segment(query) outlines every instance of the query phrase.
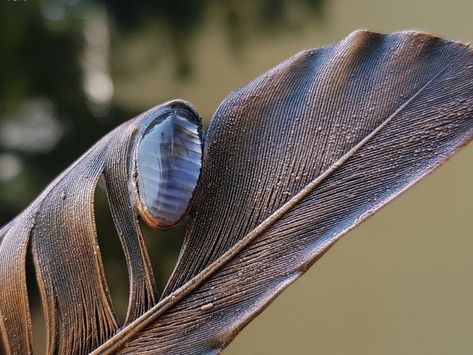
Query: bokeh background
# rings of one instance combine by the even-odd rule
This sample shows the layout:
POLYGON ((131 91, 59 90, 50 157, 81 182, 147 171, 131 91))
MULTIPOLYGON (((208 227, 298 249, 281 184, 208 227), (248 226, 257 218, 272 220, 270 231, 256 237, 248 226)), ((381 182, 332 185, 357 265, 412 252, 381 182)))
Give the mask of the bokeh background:
MULTIPOLYGON (((206 121, 228 93, 302 49, 317 47, 340 40, 353 30, 363 28, 384 32, 406 29, 420 29, 451 39, 473 42, 473 2, 469 0, 400 0, 396 1, 366 0, 198 0, 114 1, 84 0, 0 0, 0 225, 4 224, 25 208, 53 178, 110 129, 152 106, 177 97, 192 101, 206 121)), ((343 239, 302 278, 287 290, 239 335, 225 352, 231 354, 470 354, 473 350, 473 284, 470 274, 473 267, 472 213, 473 149, 471 145, 438 170, 343 239)), ((123 317, 127 301, 126 268, 110 217, 104 192, 100 187, 97 191, 96 212, 102 252, 115 306, 123 317)), ((159 285, 163 287, 177 257, 183 233, 183 229, 163 235, 148 230, 146 237, 159 285)), ((35 338, 41 353, 44 332, 36 298, 33 303, 35 338)))

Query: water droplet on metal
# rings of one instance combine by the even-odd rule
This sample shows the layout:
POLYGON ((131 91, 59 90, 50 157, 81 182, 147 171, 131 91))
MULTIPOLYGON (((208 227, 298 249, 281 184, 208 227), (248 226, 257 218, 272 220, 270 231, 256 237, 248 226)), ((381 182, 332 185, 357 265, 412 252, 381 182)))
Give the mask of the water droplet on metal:
POLYGON ((209 304, 202 305, 200 308, 201 311, 206 311, 212 309, 214 307, 213 303, 207 303, 209 304))

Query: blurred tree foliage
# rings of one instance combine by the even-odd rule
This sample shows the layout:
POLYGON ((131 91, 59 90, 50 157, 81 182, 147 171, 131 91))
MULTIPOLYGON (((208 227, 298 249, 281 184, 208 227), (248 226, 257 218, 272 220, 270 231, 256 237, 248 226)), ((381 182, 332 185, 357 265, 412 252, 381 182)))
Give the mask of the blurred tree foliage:
MULTIPOLYGON (((111 81, 121 73, 115 69, 113 53, 120 49, 121 40, 137 38, 150 26, 157 29, 156 37, 168 41, 171 49, 166 55, 172 56, 176 80, 192 80, 192 59, 193 43, 210 14, 220 17, 230 46, 239 50, 248 38, 298 28, 301 14, 321 15, 324 0, 254 0, 250 1, 232 0, 223 1, 211 0, 152 0, 138 1, 116 0, 2 0, 0 7, 0 62, 1 66, 0 85, 0 225, 5 224, 30 203, 51 180, 113 127, 138 114, 110 98, 104 109, 98 110, 86 92, 84 81, 86 76, 83 58, 87 45, 84 29, 89 19, 99 10, 106 14, 106 24, 109 37, 107 62, 111 81)), ((104 193, 99 193, 96 205, 99 232, 109 236, 114 233, 104 193)), ((118 243, 104 249, 104 259, 120 253, 118 243)), ((178 248, 176 243, 167 248, 178 248)))

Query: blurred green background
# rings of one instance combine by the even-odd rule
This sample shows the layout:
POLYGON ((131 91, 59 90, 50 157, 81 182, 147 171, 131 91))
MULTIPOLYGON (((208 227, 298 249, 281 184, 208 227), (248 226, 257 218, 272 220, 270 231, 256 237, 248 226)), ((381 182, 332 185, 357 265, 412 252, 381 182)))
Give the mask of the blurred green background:
MULTIPOLYGON (((473 2, 469 0, 376 1, 372 0, 277 0, 227 1, 207 0, 185 1, 170 0, 142 1, 28 0, 24 1, 0 0, 0 226, 13 218, 61 171, 105 133, 122 122, 147 109, 168 99, 180 97, 192 101, 206 121, 228 93, 302 49, 317 47, 340 40, 353 30, 361 28, 384 32, 406 29, 420 29, 451 39, 473 42, 473 2)), ((225 353, 233 354, 471 354, 473 350, 473 285, 470 278, 473 222, 471 211, 473 146, 469 146, 430 176, 343 239, 302 278, 287 290, 237 337, 225 353)), ((123 316, 127 298, 126 270, 102 189, 98 189, 96 209, 100 241, 115 306, 123 316)), ((176 259, 183 233, 183 229, 162 236, 147 230, 147 240, 159 285, 163 287, 176 259)), ((35 300, 35 339, 43 340, 38 304, 35 300)))

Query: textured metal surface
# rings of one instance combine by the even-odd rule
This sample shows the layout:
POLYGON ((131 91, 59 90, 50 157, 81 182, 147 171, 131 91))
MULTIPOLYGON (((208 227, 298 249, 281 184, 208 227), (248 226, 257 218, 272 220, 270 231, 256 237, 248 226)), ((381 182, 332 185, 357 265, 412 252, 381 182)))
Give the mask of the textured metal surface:
POLYGON ((131 163, 136 144, 157 118, 177 112, 193 121, 201 135, 200 119, 192 106, 180 99, 153 108, 116 128, 101 140, 51 183, 35 201, 21 214, 0 230, 0 329, 2 345, 9 354, 27 354, 33 351, 30 315, 26 285, 26 257, 29 247, 31 251, 45 314, 47 330, 47 353, 87 354, 116 333, 120 327, 132 322, 157 302, 155 279, 137 218, 136 194, 131 163), (129 306, 124 324, 120 324, 112 307, 97 239, 93 203, 97 181, 104 175, 111 212, 124 252, 129 274, 129 306))
MULTIPOLYGON (((168 212, 159 206, 160 190, 167 191, 184 177, 178 173, 168 179, 144 172, 144 166, 162 163, 169 154, 181 158, 189 145, 172 141, 179 135, 172 129, 174 112, 184 112, 195 119, 200 133, 198 115, 190 105, 182 101, 174 101, 157 107, 122 125, 101 140, 52 183, 25 211, 0 231, 0 324, 2 347, 10 353, 28 353, 32 350, 31 330, 25 270, 27 250, 31 249, 47 323, 49 353, 161 353, 179 354, 219 352, 288 285, 295 280, 343 235, 430 172, 473 138, 473 51, 470 46, 443 40, 423 33, 407 32, 383 35, 359 30, 338 44, 300 53, 229 95, 213 115, 206 139, 200 180, 192 202, 192 217, 177 265, 159 302, 152 270, 137 219, 149 213, 152 224, 168 212), (124 324, 119 324, 112 308, 97 241, 93 207, 94 190, 101 174, 105 179, 112 216, 122 243, 129 272, 130 292, 128 313, 124 324), (158 190, 149 192, 151 188, 158 181, 158 190), (155 124, 164 116, 163 126, 155 124)), ((188 161, 186 157, 172 167, 180 170, 188 161)), ((186 197, 175 205, 184 211, 186 197)))
POLYGON ((295 280, 344 234, 431 171, 473 137, 473 55, 471 47, 458 43, 447 42, 427 34, 411 32, 383 35, 359 30, 335 45, 300 53, 229 95, 214 114, 208 132, 201 179, 197 194, 198 209, 190 225, 178 263, 161 302, 145 315, 144 321, 130 326, 113 339, 117 347, 124 337, 125 354, 140 351, 177 354, 218 352, 281 291, 295 280))

